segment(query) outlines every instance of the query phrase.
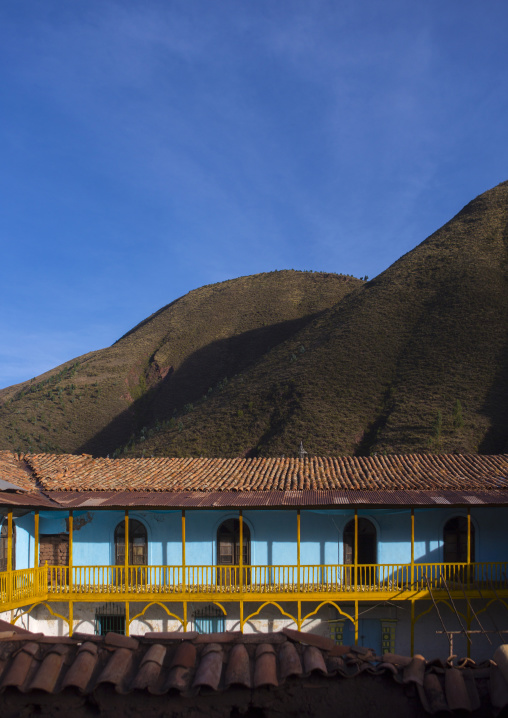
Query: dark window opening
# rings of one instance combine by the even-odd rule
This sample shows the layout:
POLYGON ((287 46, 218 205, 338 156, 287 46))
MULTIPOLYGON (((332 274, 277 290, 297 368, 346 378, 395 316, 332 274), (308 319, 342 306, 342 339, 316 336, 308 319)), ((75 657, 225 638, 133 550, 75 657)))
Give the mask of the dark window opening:
POLYGON ((225 617, 221 609, 215 606, 208 606, 194 611, 193 616, 194 626, 196 631, 201 634, 208 633, 225 632, 225 617))
POLYGON ((103 636, 110 632, 113 632, 125 635, 126 623, 126 619, 124 609, 120 606, 116 606, 112 604, 97 609, 95 615, 95 635, 99 635, 103 636))
MULTIPOLYGON (((377 536, 375 527, 370 521, 364 518, 358 518, 358 564, 373 564, 377 563, 377 536)), ((355 520, 349 521, 344 530, 343 538, 344 546, 344 564, 353 564, 355 552, 355 520)))
MULTIPOLYGON (((227 568, 239 566, 240 560, 240 523, 238 519, 229 519, 222 523, 217 532, 217 583, 223 585, 236 584, 240 584, 239 569, 235 568, 227 568)), ((249 566, 251 561, 250 532, 249 527, 243 522, 243 542, 242 561, 244 566, 249 566)), ((243 583, 250 583, 250 570, 244 570, 243 583)))
MULTIPOLYGON (((217 561, 219 565, 238 565, 240 561, 240 540, 239 519, 229 519, 219 526, 217 537, 218 554, 217 561)), ((243 555, 242 557, 244 565, 250 565, 250 530, 244 522, 243 527, 243 555)))
MULTIPOLYGON (((143 566, 147 565, 147 534, 146 529, 141 522, 134 519, 129 519, 128 564, 136 566, 143 566)), ((125 521, 123 521, 115 528, 115 565, 125 565, 125 521)))
MULTIPOLYGON (((468 521, 466 517, 459 516, 451 519, 445 524, 443 535, 443 561, 446 563, 463 563, 467 562, 468 527, 468 521)), ((475 562, 475 534, 473 525, 471 522, 471 531, 470 558, 471 562, 475 562)))
MULTIPOLYGON (((2 524, 0 534, 0 571, 7 571, 8 547, 8 522, 6 518, 2 524)), ((12 523, 12 570, 15 570, 15 550, 16 530, 14 520, 12 523)))

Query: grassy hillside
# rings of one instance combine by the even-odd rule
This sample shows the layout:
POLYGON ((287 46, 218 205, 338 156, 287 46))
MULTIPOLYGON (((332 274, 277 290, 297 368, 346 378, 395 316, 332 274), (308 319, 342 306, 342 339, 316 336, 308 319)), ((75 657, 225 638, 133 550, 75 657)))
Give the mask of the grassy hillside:
POLYGON ((192 405, 215 391, 237 373, 243 371, 261 356, 292 335, 347 294, 363 285, 360 280, 335 274, 287 271, 245 277, 198 289, 158 311, 129 332, 111 347, 82 356, 30 381, 0 391, 0 447, 34 451, 112 453, 134 435, 140 436, 143 428, 189 410, 192 405))
POLYGON ((508 185, 507 181, 470 202, 455 218, 369 283, 334 274, 285 271, 246 277, 195 290, 148 318, 109 348, 86 355, 30 382, 0 391, 0 447, 36 451, 62 451, 107 454, 187 456, 294 455, 301 440, 311 455, 425 452, 508 452, 508 185))
POLYGON ((379 452, 495 452, 508 451, 508 183, 504 183, 469 203, 454 219, 372 281, 347 296, 255 362, 204 401, 141 436, 126 449, 130 454, 207 455, 294 455, 301 439, 311 455, 364 454, 379 452))

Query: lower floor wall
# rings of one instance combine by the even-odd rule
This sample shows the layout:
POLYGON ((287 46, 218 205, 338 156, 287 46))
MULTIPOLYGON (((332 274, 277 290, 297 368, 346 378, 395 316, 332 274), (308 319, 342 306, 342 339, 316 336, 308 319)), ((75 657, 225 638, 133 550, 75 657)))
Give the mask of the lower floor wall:
MULTIPOLYGON (((508 641, 508 605, 501 601, 468 606, 467 601, 440 602, 436 608, 430 601, 419 601, 414 603, 414 653, 420 653, 428 659, 437 658, 445 659, 451 654, 461 657, 468 655, 478 662, 490 659, 498 645, 508 641), (469 648, 464 631, 468 626, 471 631, 469 648)), ((97 603, 73 602, 73 631, 88 634, 125 631, 128 619, 130 635, 142 635, 147 632, 163 632, 182 631, 183 603, 150 604, 146 603, 97 603)), ((378 656, 386 652, 410 655, 412 626, 410 601, 377 603, 358 602, 358 644, 373 649, 378 656)), ((302 604, 302 616, 308 616, 300 629, 332 638, 338 644, 350 645, 355 643, 355 604, 346 603, 302 604)), ((68 636, 69 603, 63 602, 52 602, 1 613, 0 617, 28 630, 54 636, 68 636)), ((189 602, 187 606, 187 630, 205 633, 241 630, 240 615, 240 604, 236 602, 213 603, 189 602)), ((244 603, 244 633, 278 632, 284 628, 296 629, 297 604, 293 602, 271 604, 260 608, 259 604, 244 603)))

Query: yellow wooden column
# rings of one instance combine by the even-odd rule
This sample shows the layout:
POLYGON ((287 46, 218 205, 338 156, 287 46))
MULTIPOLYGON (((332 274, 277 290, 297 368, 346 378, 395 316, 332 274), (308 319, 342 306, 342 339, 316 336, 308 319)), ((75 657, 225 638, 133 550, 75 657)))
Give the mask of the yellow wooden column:
POLYGON ((69 601, 69 636, 73 636, 73 601, 69 601))
POLYGON ((411 579, 410 577, 411 584, 411 589, 414 589, 415 578, 414 555, 414 549, 415 527, 415 523, 414 508, 411 508, 411 568, 411 579))
POLYGON ((187 630, 187 602, 185 598, 186 584, 186 514, 184 508, 181 513, 182 544, 182 587, 184 595, 183 606, 183 621, 184 619, 183 628, 184 632, 188 631, 187 630))
POLYGON ((300 509, 297 509, 297 589, 300 593, 300 574, 301 552, 300 554, 301 548, 301 516, 300 509))
MULTIPOLYGON (((125 593, 128 593, 129 579, 128 570, 129 572, 129 512, 127 508, 125 511, 125 531, 124 548, 125 552, 124 557, 125 589, 125 593)), ((130 609, 129 602, 125 601, 125 625, 126 635, 130 636, 130 609)))
MULTIPOLYGON (((240 546, 239 555, 239 586, 240 596, 242 596, 244 583, 243 578, 243 512, 240 508, 239 513, 239 542, 240 546)), ((244 599, 240 598, 240 629, 243 634, 243 600, 244 599)))
POLYGON ((39 510, 35 510, 34 517, 34 568, 38 568, 39 564, 39 510))
POLYGON ((129 577, 128 578, 129 560, 129 512, 127 508, 125 511, 125 521, 124 519, 125 526, 124 549, 124 573, 125 593, 129 592, 128 591, 129 577))
POLYGON ((357 591, 358 589, 358 512, 355 508, 354 517, 354 590, 357 591))
POLYGON ((34 513, 34 584, 35 588, 36 596, 39 596, 41 592, 41 587, 39 584, 39 573, 37 570, 39 566, 39 510, 37 509, 34 513))
POLYGON ((13 543, 12 539, 13 527, 13 520, 12 511, 10 508, 8 511, 8 530, 7 553, 7 571, 8 575, 7 598, 8 602, 12 601, 13 584, 12 569, 12 553, 13 543))
POLYGON ((73 512, 71 509, 69 512, 69 522, 68 526, 69 532, 69 550, 68 567, 69 575, 68 579, 69 593, 72 594, 73 590, 73 512))

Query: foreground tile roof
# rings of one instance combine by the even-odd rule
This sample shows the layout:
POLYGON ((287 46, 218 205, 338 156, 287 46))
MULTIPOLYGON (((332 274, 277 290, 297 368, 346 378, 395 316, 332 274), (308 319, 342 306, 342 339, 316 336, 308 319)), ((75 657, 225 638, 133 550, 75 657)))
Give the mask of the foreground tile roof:
POLYGON ((4 465, 14 465, 17 479, 27 481, 22 475, 23 471, 31 472, 31 488, 38 487, 44 491, 204 492, 253 491, 328 491, 332 490, 363 491, 487 491, 508 489, 508 455, 485 456, 481 455, 411 455, 398 456, 310 458, 301 459, 291 458, 235 458, 229 459, 207 458, 153 458, 123 459, 93 458, 89 456, 38 454, 20 456, 2 452, 4 465))
POLYGON ((82 634, 69 638, 46 637, 41 634, 17 633, 7 630, 0 632, 0 705, 4 691, 28 694, 59 694, 69 689, 83 695, 96 694, 101 687, 112 689, 117 695, 143 692, 147 697, 147 710, 150 696, 166 696, 169 702, 177 697, 208 695, 247 688, 252 698, 258 690, 284 688, 289 681, 293 687, 301 682, 307 689, 328 682, 330 689, 337 680, 363 675, 383 677, 399 685, 393 688, 400 693, 412 687, 424 710, 430 713, 476 711, 481 707, 498 711, 508 705, 508 649, 505 645, 497 649, 494 660, 478 666, 467 658, 455 665, 437 660, 428 662, 421 656, 408 657, 389 654, 377 658, 370 649, 358 646, 337 646, 330 638, 286 629, 280 634, 252 634, 226 633, 203 635, 192 633, 153 633, 137 638, 109 633, 104 638, 82 634))

